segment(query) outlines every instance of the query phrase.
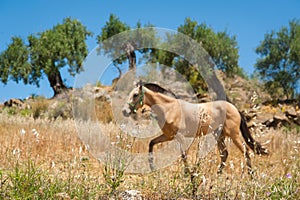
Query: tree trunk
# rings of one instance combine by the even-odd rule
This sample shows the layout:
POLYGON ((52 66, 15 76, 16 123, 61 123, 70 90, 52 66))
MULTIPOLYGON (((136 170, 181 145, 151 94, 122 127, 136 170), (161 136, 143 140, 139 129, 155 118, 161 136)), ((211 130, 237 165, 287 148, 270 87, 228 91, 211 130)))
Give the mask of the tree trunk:
POLYGON ((122 76, 122 72, 119 66, 118 67, 116 63, 114 66, 115 66, 119 73, 119 76, 118 77, 113 79, 112 81, 112 85, 114 89, 115 89, 118 82, 121 78, 122 76))
POLYGON ((129 61, 129 70, 136 70, 136 55, 134 51, 135 50, 131 43, 130 44, 129 42, 125 44, 125 50, 127 57, 129 61))
POLYGON ((54 93, 54 98, 57 95, 62 93, 63 92, 67 90, 67 88, 63 82, 61 75, 58 69, 57 68, 53 68, 53 70, 48 74, 47 75, 48 80, 52 89, 53 89, 54 93))
POLYGON ((283 92, 286 97, 287 101, 288 100, 293 98, 293 93, 292 95, 291 88, 287 86, 289 85, 287 84, 281 84, 282 89, 283 87, 283 92))

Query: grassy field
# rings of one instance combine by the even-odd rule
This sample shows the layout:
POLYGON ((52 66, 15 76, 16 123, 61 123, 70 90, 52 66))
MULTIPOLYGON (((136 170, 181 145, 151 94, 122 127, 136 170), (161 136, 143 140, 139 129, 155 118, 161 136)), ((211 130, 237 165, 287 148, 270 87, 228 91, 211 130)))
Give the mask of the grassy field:
MULTIPOLYGON (((252 155, 252 163, 255 173, 252 179, 246 172, 243 156, 230 141, 227 141, 229 145, 229 156, 226 167, 222 175, 217 175, 217 169, 219 162, 219 156, 217 152, 211 152, 197 163, 192 161, 196 154, 196 148, 192 147, 189 153, 190 161, 190 166, 193 170, 194 176, 192 182, 189 175, 184 173, 183 163, 179 160, 171 166, 149 174, 127 174, 118 166, 118 171, 113 160, 103 163, 99 162, 90 155, 85 146, 79 139, 74 121, 70 119, 64 120, 59 118, 54 121, 12 115, 2 112, 0 118, 0 199, 119 199, 122 192, 126 190, 136 190, 140 191, 144 199, 300 199, 300 135, 297 131, 284 128, 277 130, 266 130, 263 134, 254 136, 259 141, 265 143, 272 155, 264 157, 252 155)), ((113 133, 114 124, 101 124, 113 133)), ((146 149, 139 144, 132 148, 146 149)))

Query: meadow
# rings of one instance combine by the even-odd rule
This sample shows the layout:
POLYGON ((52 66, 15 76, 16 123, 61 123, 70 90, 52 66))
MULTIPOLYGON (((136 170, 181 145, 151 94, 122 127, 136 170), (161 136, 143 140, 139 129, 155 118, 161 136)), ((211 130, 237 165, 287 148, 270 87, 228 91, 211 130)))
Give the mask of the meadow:
MULTIPOLYGON (((0 199, 122 199, 122 193, 127 190, 138 190, 141 195, 138 199, 300 199, 300 193, 300 132, 296 129, 282 128, 277 130, 271 129, 265 129, 263 133, 258 133, 253 136, 268 148, 271 153, 269 156, 251 156, 253 168, 255 172, 254 177, 248 176, 243 156, 230 141, 227 141, 229 148, 229 156, 223 174, 217 175, 217 169, 219 162, 219 155, 217 151, 213 151, 201 159, 196 159, 197 149, 193 143, 188 155, 190 167, 193 171, 193 180, 190 175, 185 173, 183 164, 179 159, 171 166, 146 174, 131 174, 125 173, 125 167, 117 166, 122 164, 109 159, 105 162, 100 162, 91 155, 78 136, 74 120, 58 118, 53 120, 39 118, 35 119, 29 116, 13 115, 3 111, 0 115, 0 199)), ((114 123, 105 123, 99 122, 104 129, 111 132, 112 138, 121 133, 114 123)), ((145 149, 142 143, 131 146, 132 148, 145 149)), ((87 121, 83 128, 89 127, 91 122, 87 121)))

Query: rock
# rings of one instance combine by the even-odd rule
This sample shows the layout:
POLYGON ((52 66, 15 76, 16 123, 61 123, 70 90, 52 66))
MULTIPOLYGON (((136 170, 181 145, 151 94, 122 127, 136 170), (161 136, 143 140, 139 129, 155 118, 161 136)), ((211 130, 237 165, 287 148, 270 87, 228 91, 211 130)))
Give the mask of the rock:
POLYGON ((283 115, 274 115, 273 119, 274 117, 274 121, 278 121, 276 122, 283 124, 281 125, 286 125, 290 124, 290 123, 287 117, 283 115))
POLYGON ((51 104, 50 104, 47 110, 48 117, 51 119, 58 119, 56 118, 61 117, 63 119, 71 118, 73 117, 72 104, 68 103, 69 102, 59 101, 55 101, 51 104))
POLYGON ((289 108, 289 109, 285 111, 285 115, 289 118, 296 118, 297 116, 297 114, 295 108, 291 107, 293 108, 289 108))
POLYGON ((97 93, 95 93, 94 98, 97 100, 104 101, 110 103, 112 102, 112 100, 109 94, 104 90, 101 90, 97 93))
POLYGON ((262 123, 268 120, 273 119, 274 115, 273 113, 261 112, 259 113, 257 113, 256 118, 256 119, 258 123, 262 123))
POLYGON ((270 127, 277 128, 283 126, 290 126, 291 124, 291 123, 288 118, 284 115, 280 114, 275 114, 277 115, 274 115, 273 119, 268 120, 263 123, 263 124, 267 126, 265 127, 270 127))
POLYGON ((13 107, 21 109, 30 109, 30 105, 29 105, 22 100, 20 99, 13 98, 9 100, 5 102, 4 101, 4 106, 7 107, 13 107))
POLYGON ((236 76, 235 78, 237 78, 232 82, 231 87, 232 88, 242 88, 244 86, 245 82, 241 77, 236 76))
POLYGON ((294 123, 300 126, 300 116, 297 116, 297 117, 293 119, 294 123))
POLYGON ((125 191, 119 194, 119 198, 122 200, 142 200, 143 198, 143 197, 140 191, 136 190, 125 190, 125 191))
POLYGON ((297 110, 293 107, 285 111, 285 114, 289 120, 290 120, 294 123, 298 125, 300 125, 300 113, 295 111, 297 110))
MULTIPOLYGON (((293 121, 295 124, 300 126, 300 110, 297 110, 296 113, 296 117, 293 118, 293 121)), ((296 107, 296 109, 297 109, 297 108, 296 107)))

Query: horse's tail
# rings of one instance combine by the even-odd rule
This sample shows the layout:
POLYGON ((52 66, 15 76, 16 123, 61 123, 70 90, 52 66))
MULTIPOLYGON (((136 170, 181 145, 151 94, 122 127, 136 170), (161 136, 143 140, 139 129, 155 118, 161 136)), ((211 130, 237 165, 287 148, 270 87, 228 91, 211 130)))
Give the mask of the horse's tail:
POLYGON ((240 129, 242 133, 242 135, 247 144, 256 154, 263 155, 267 155, 269 154, 268 150, 263 147, 262 146, 261 144, 254 140, 254 138, 252 137, 248 127, 245 119, 242 113, 240 112, 239 111, 241 119, 240 129))

